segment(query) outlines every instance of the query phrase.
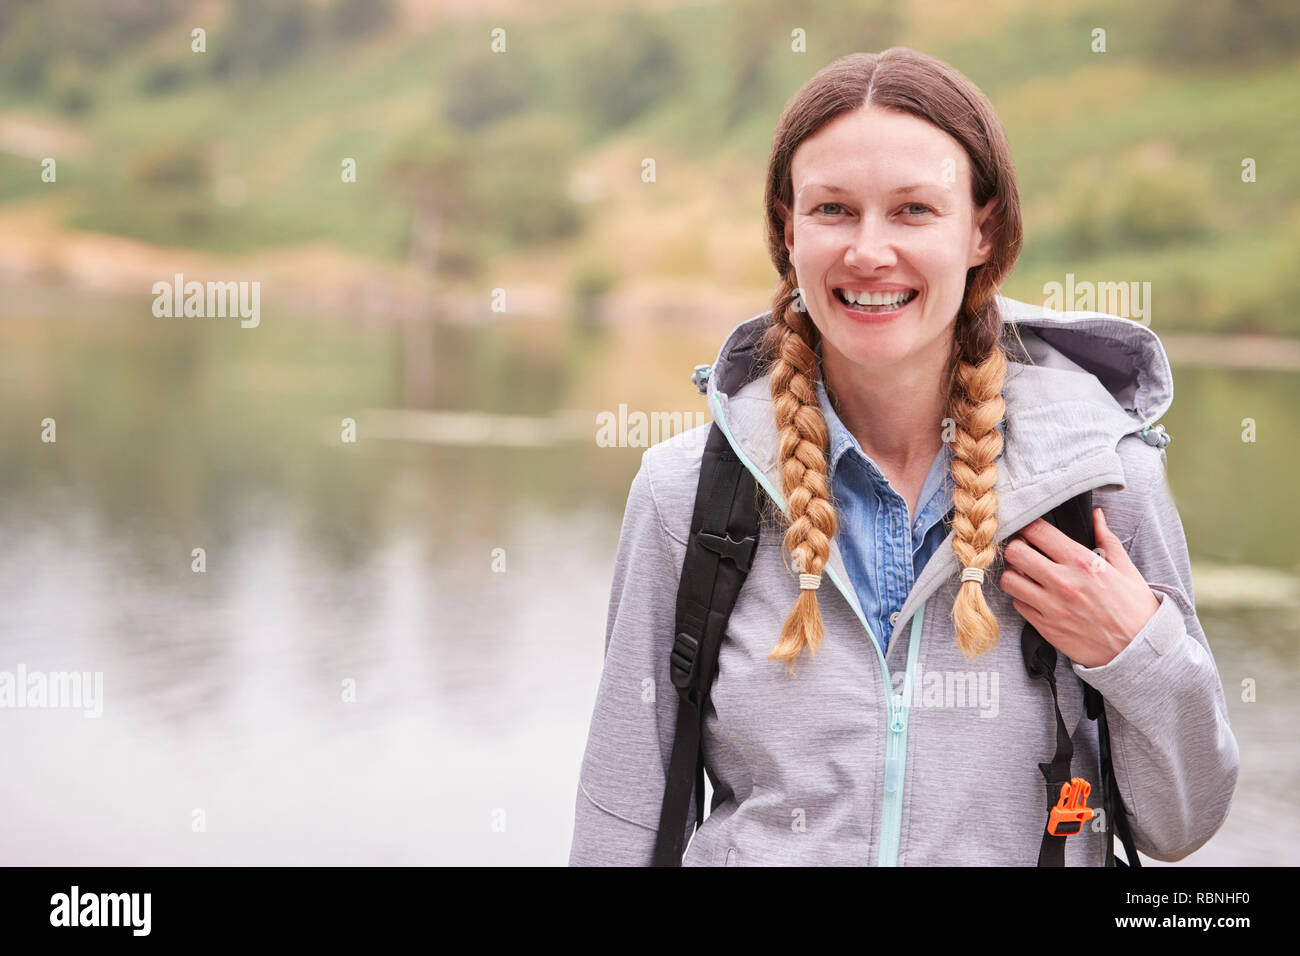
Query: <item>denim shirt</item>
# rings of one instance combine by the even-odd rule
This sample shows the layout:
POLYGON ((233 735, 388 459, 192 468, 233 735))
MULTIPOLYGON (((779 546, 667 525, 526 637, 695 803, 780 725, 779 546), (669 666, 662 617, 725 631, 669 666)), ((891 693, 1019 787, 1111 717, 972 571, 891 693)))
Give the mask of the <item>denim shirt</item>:
POLYGON ((943 520, 952 507, 951 448, 945 441, 932 463, 918 499, 918 511, 909 528, 908 504, 892 486, 835 413, 819 375, 818 397, 830 434, 829 478, 838 516, 836 535, 848 576, 883 653, 887 650, 897 612, 902 608, 915 580, 946 537, 949 529, 943 520))

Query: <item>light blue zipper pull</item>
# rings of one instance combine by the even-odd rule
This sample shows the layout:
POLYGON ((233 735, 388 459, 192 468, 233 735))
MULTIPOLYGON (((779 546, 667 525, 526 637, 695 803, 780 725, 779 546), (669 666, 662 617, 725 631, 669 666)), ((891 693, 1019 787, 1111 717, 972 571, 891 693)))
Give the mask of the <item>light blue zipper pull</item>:
POLYGON ((887 748, 885 791, 891 794, 897 791, 900 783, 900 774, 902 742, 903 733, 906 729, 906 718, 903 706, 903 695, 896 692, 891 700, 889 734, 887 748))

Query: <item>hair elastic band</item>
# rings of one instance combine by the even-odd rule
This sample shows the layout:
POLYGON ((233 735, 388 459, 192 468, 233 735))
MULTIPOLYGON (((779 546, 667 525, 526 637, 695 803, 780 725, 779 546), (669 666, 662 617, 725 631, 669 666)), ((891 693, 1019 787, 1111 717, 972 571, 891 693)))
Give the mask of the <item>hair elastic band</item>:
POLYGON ((799 573, 799 585, 801 590, 816 590, 820 587, 821 574, 799 573))
POLYGON ((967 581, 974 581, 980 584, 984 583, 984 569, 972 567, 967 567, 962 571, 961 580, 963 583, 967 581))

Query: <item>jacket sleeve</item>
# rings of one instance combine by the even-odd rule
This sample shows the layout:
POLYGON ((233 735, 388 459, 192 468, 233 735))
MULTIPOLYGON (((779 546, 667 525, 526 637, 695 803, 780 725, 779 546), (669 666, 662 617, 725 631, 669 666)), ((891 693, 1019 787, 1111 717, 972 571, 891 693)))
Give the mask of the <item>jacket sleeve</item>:
POLYGON ((1183 526, 1168 486, 1160 452, 1158 469, 1153 467, 1136 532, 1126 547, 1130 557, 1161 602, 1156 612, 1128 646, 1108 664, 1090 668, 1072 664, 1076 673, 1104 695, 1117 783, 1129 815, 1136 849, 1157 860, 1176 861, 1199 849, 1226 820, 1240 768, 1238 745, 1229 723, 1222 683, 1195 609, 1189 557, 1183 526))
MULTIPOLYGON (((658 513, 650 473, 654 446, 643 455, 641 467, 631 485, 617 551, 605 637, 604 662, 579 777, 574 828, 569 865, 651 865, 676 721, 678 698, 669 674, 669 658, 674 638, 677 589, 686 547, 667 533, 658 513)), ((693 830, 694 814, 692 801, 682 846, 686 845, 693 830)))

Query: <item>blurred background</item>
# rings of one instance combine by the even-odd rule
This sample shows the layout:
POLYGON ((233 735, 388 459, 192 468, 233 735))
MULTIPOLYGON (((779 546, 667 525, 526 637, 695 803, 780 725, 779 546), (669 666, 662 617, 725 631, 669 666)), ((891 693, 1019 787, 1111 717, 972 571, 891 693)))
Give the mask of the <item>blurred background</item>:
POLYGON ((767 309, 773 278, 763 235, 763 176, 780 108, 810 75, 840 55, 907 44, 946 59, 989 94, 1012 141, 1023 200, 1026 247, 1004 293, 1042 303, 1045 282, 1150 281, 1151 321, 1176 365, 1168 474, 1189 538, 1200 615, 1221 672, 1243 763, 1233 811, 1222 831, 1187 863, 1300 863, 1296 817, 1300 523, 1293 500, 1300 365, 1300 20, 1288 0, 1062 4, 927 2, 524 3, 518 0, 0 0, 0 670, 103 671, 103 718, 68 710, 0 710, 0 862, 36 864, 364 863, 561 864, 567 860, 577 776, 601 667, 611 571, 627 491, 644 448, 596 441, 599 412, 705 413, 689 377, 736 324, 767 309), (260 321, 154 315, 154 282, 260 282, 260 321))

